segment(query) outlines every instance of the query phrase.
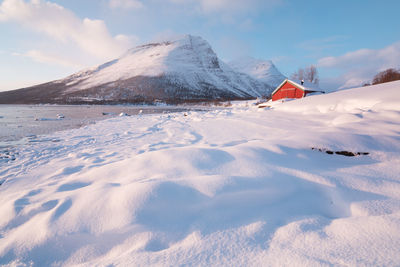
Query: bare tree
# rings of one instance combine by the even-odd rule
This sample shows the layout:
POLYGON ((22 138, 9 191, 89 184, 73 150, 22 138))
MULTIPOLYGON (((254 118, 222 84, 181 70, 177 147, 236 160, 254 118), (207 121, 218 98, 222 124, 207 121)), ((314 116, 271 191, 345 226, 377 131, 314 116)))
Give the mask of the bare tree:
POLYGON ((291 79, 299 80, 303 80, 307 81, 311 83, 317 84, 319 83, 318 72, 316 66, 312 65, 311 66, 304 68, 299 68, 297 72, 295 72, 291 75, 291 79))
POLYGON ((317 84, 319 83, 318 73, 317 69, 313 64, 305 69, 305 80, 306 80, 312 83, 317 84))
POLYGON ((291 79, 298 80, 304 80, 305 76, 304 78, 304 70, 303 68, 299 68, 298 71, 293 73, 291 77, 291 79))
POLYGON ((391 68, 376 74, 372 82, 373 85, 382 83, 389 82, 393 81, 400 80, 400 71, 396 71, 395 69, 391 68))

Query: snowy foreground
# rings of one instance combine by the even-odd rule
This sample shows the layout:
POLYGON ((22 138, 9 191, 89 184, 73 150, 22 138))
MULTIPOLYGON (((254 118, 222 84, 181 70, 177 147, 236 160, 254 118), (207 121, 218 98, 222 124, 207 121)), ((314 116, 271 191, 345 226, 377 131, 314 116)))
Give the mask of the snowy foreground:
POLYGON ((400 264, 400 81, 381 85, 355 89, 278 104, 270 109, 260 109, 242 102, 228 109, 211 111, 112 118, 84 128, 60 132, 46 138, 53 141, 34 144, 21 148, 15 161, 1 164, 0 180, 6 181, 0 186, 0 264, 47 266, 52 265, 113 266, 175 266, 179 265, 226 266, 280 266, 284 265, 393 266, 400 264), (366 152, 371 154, 352 157, 325 153, 325 150, 337 151, 366 152))

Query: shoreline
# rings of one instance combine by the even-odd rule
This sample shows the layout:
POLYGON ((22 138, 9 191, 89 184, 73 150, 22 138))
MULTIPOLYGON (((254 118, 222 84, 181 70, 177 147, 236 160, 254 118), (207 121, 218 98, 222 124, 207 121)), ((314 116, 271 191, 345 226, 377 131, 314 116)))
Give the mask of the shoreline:
POLYGON ((32 139, 32 137, 47 135, 59 131, 78 128, 95 123, 99 121, 119 116, 121 114, 132 116, 149 114, 169 113, 187 111, 197 109, 193 107, 167 106, 130 106, 120 105, 116 106, 110 105, 0 105, 0 147, 7 147, 17 145, 24 139, 32 139))
MULTIPOLYGON (((14 111, 15 122, 13 116, 4 112, 5 105, 0 105, 0 163, 6 164, 15 161, 27 146, 49 142, 53 143, 62 142, 55 134, 61 132, 80 128, 106 120, 116 118, 120 116, 137 116, 157 114, 165 114, 195 110, 202 110, 198 107, 160 106, 128 106, 90 105, 17 105, 18 108, 23 108, 22 117, 19 111, 17 117, 14 111), (40 110, 44 116, 33 116, 26 113, 31 110, 36 111, 40 110), (59 114, 64 118, 56 118, 59 114)), ((7 105, 7 108, 15 109, 16 105, 7 105)))

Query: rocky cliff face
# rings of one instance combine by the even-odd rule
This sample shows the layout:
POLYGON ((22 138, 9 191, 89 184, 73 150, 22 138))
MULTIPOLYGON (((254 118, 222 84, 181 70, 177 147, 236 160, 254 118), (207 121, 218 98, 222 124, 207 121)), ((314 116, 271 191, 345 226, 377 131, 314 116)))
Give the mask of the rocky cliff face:
POLYGON ((119 58, 99 66, 76 73, 63 79, 23 89, 0 93, 0 103, 127 103, 150 102, 157 100, 162 100, 168 102, 178 102, 219 99, 224 100, 247 99, 270 94, 274 88, 267 83, 256 79, 244 73, 237 72, 220 60, 207 42, 200 37, 186 35, 181 38, 164 42, 147 44, 131 49, 119 58))

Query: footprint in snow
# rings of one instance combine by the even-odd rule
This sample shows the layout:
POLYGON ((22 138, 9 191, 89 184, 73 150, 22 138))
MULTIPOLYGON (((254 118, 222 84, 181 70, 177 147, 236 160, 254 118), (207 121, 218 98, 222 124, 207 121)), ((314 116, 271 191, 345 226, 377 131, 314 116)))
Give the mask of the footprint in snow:
POLYGON ((36 189, 38 190, 33 190, 29 192, 29 193, 25 195, 21 198, 17 199, 14 203, 14 210, 17 214, 26 206, 30 204, 31 204, 29 198, 30 197, 34 196, 42 192, 42 189, 36 189))
POLYGON ((57 190, 57 192, 73 191, 90 185, 92 183, 84 182, 76 182, 74 183, 67 183, 60 186, 57 190))
POLYGON ((62 172, 63 175, 70 175, 78 172, 82 170, 85 167, 82 165, 78 165, 80 166, 68 167, 64 168, 62 172))
POLYGON ((52 223, 53 222, 59 218, 66 212, 70 209, 72 205, 72 200, 70 199, 68 199, 62 203, 55 211, 51 219, 52 223))

